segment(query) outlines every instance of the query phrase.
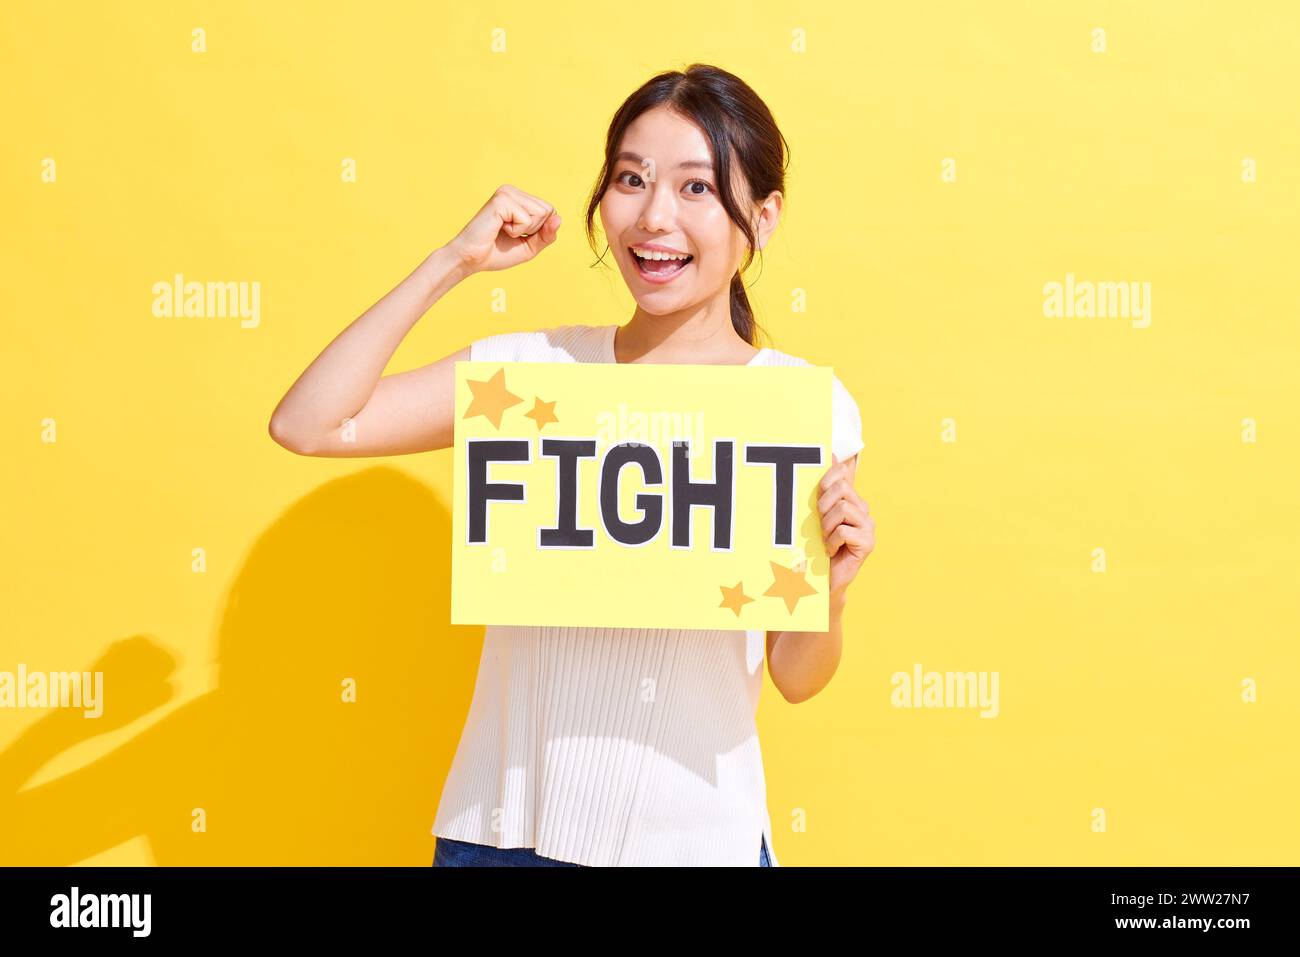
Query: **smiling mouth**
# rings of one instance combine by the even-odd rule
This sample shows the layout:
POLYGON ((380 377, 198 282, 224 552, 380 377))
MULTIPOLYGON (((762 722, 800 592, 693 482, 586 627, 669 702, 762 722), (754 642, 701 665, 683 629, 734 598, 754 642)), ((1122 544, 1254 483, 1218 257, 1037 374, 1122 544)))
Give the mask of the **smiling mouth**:
POLYGON ((642 276, 653 282, 666 282, 681 274, 688 265, 693 262, 693 256, 689 255, 684 259, 646 259, 636 253, 630 246, 628 251, 632 256, 638 271, 642 276))

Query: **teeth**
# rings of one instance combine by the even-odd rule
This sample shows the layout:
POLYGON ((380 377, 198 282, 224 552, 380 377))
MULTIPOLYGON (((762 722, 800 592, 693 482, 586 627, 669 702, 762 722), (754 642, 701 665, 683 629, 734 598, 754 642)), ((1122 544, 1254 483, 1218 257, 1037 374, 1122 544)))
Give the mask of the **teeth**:
POLYGON ((644 250, 633 246, 632 250, 637 257, 649 260, 685 260, 691 257, 687 255, 681 254, 673 254, 655 251, 644 250))

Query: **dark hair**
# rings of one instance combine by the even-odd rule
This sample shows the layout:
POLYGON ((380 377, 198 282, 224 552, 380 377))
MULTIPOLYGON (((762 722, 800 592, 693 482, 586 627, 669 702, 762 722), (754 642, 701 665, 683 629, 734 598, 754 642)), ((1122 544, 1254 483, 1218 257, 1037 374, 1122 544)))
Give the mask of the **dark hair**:
POLYGON ((741 275, 753 261, 756 239, 748 214, 734 195, 732 179, 733 151, 751 191, 750 202, 765 198, 773 191, 784 191, 789 148, 768 107, 747 84, 731 73, 711 65, 696 63, 681 71, 666 71, 653 76, 622 103, 611 121, 606 138, 604 165, 586 211, 586 233, 595 252, 594 217, 613 176, 614 158, 626 129, 640 114, 662 104, 697 124, 710 143, 720 200, 729 217, 742 229, 750 246, 743 265, 731 279, 730 310, 733 327, 748 344, 757 345, 758 330, 741 275))

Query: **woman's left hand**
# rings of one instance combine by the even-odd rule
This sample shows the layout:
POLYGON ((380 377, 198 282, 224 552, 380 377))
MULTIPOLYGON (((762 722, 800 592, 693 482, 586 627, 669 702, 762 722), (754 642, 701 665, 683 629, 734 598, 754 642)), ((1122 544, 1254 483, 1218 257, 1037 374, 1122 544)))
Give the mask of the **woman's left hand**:
POLYGON ((843 591, 856 575, 866 557, 872 552, 875 543, 874 520, 870 517, 867 504, 857 493, 853 486, 857 456, 841 462, 832 454, 833 463, 820 481, 818 491, 818 504, 826 553, 831 557, 830 565, 829 584, 831 594, 843 596, 843 591))

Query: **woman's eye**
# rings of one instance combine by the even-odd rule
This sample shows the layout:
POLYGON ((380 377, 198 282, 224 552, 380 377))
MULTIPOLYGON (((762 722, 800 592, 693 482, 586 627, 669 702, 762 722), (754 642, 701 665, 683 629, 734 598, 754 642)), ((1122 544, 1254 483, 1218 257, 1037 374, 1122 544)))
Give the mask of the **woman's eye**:
MULTIPOLYGON (((696 179, 688 182, 684 188, 693 196, 703 196, 713 191, 711 185, 703 180, 696 179), (704 188, 699 190, 695 189, 696 185, 704 188)), ((625 170, 616 176, 616 181, 634 188, 644 185, 644 181, 636 172, 625 170)))

